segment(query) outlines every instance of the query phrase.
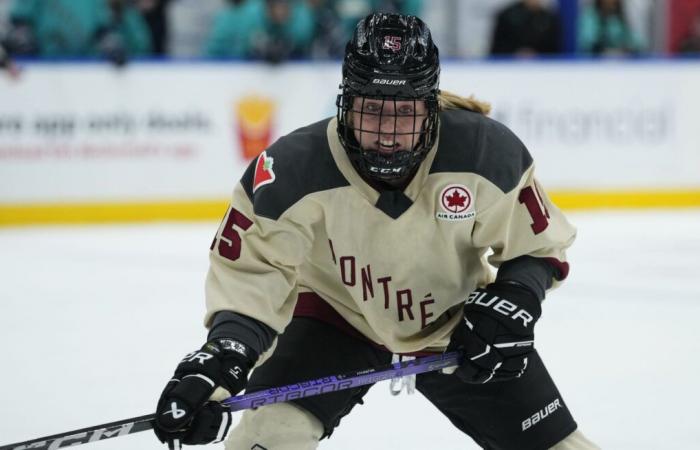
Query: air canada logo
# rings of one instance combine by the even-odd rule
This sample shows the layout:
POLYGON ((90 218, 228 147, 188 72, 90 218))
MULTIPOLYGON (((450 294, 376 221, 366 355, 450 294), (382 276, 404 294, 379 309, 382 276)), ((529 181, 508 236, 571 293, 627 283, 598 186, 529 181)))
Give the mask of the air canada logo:
POLYGON ((401 45, 402 38, 399 36, 388 36, 388 35, 384 37, 383 49, 390 50, 397 52, 401 49, 402 43, 401 45))
POLYGON ((264 150, 258 157, 256 162, 253 185, 253 193, 260 187, 274 182, 276 178, 272 168, 274 162, 273 158, 268 156, 264 150))
POLYGON ((453 221, 470 219, 476 215, 473 209, 473 196, 467 187, 463 185, 449 185, 442 190, 439 198, 440 208, 436 215, 437 219, 453 221))

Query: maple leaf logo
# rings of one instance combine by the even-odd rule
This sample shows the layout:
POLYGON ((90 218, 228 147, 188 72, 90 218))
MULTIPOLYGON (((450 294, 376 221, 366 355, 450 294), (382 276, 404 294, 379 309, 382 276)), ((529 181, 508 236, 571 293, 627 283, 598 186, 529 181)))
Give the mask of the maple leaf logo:
POLYGON ((446 197, 448 203, 448 207, 455 207, 456 210, 458 206, 459 207, 463 208, 467 197, 460 195, 458 190, 456 188, 452 193, 452 194, 446 197))
POLYGON ((440 197, 441 204, 443 211, 450 213, 457 214, 462 213, 470 208, 472 204, 472 195, 466 186, 460 185, 450 185, 442 190, 440 197))

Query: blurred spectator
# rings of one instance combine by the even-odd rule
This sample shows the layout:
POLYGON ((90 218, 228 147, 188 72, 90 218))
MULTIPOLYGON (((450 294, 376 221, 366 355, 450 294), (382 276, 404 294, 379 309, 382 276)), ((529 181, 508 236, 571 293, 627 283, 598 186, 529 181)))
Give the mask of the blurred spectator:
POLYGON ((700 55, 700 10, 695 15, 692 21, 687 35, 680 43, 678 49, 679 53, 690 55, 700 55))
POLYGON ((137 6, 145 20, 149 30, 150 38, 152 45, 152 50, 154 55, 162 56, 167 52, 169 36, 169 30, 166 12, 171 0, 137 0, 137 6))
POLYGON ((308 57, 313 36, 313 19, 308 5, 302 1, 280 0, 265 0, 266 9, 262 26, 255 28, 252 35, 252 56, 256 59, 261 59, 272 62, 279 62, 291 58, 308 57))
POLYGON ((309 54, 312 58, 317 59, 339 58, 343 55, 345 46, 353 32, 356 25, 359 20, 372 12, 378 11, 385 12, 396 12, 404 14, 420 15, 422 8, 423 0, 307 0, 306 3, 310 9, 313 20, 313 31, 309 54))
POLYGON ((622 0, 595 0, 584 9, 579 17, 578 30, 578 50, 583 53, 608 56, 615 56, 639 53, 643 46, 640 38, 630 27, 626 18, 624 5, 622 0))
POLYGON ((205 48, 216 17, 231 0, 174 0, 170 5, 166 13, 169 29, 167 52, 169 56, 179 58, 193 58, 201 56, 205 48))
POLYGON ((253 3, 243 0, 227 0, 228 5, 220 12, 215 16, 212 29, 206 44, 205 52, 207 56, 233 58, 241 58, 247 56, 249 43, 248 42, 251 31, 251 24, 247 22, 254 13, 253 8, 253 3))
POLYGON ((128 0, 15 0, 10 13, 11 28, 6 41, 10 51, 15 54, 48 57, 70 57, 105 56, 118 63, 123 63, 127 55, 142 55, 150 52, 150 41, 146 25, 139 13, 128 0))
POLYGON ((0 40, 0 70, 7 70, 8 73, 13 74, 17 73, 16 67, 13 62, 5 48, 2 42, 0 40))
POLYGON ((5 6, 1 0, 0 1, 0 68, 2 67, 3 61, 7 61, 9 55, 5 47, 4 42, 5 36, 7 32, 8 25, 6 22, 6 15, 5 6))
POLYGON ((535 56, 539 54, 553 54, 561 52, 560 25, 558 16, 544 4, 543 0, 521 0, 507 6, 497 14, 491 46, 491 55, 514 55, 524 57, 535 56))
POLYGON ((337 8, 337 0, 307 0, 307 3, 311 9, 314 22, 314 29, 310 52, 310 56, 314 59, 342 58, 346 43, 350 36, 343 27, 337 8))
POLYGON ((4 34, 6 30, 10 7, 11 5, 10 0, 0 0, 0 34, 4 34))
POLYGON ((0 40, 0 68, 5 68, 9 60, 9 55, 5 49, 3 44, 0 40))
POLYGON ((343 27, 343 31, 345 35, 345 41, 349 40, 358 21, 373 12, 393 12, 420 16, 422 11, 423 0, 335 0, 335 7, 343 27))
POLYGON ((228 57, 260 59, 275 63, 288 59, 308 56, 313 35, 314 25, 311 10, 305 2, 298 0, 253 0, 239 1, 231 0, 226 8, 216 17, 212 31, 206 46, 206 55, 214 57, 228 57))
POLYGON ((384 12, 392 12, 411 15, 420 16, 422 11, 423 0, 372 0, 372 7, 373 11, 384 12))
POLYGON ((124 57, 131 56, 144 56, 152 53, 152 44, 149 29, 147 24, 140 12, 134 5, 133 0, 107 0, 110 14, 108 26, 100 35, 100 42, 99 46, 101 53, 108 56, 119 57, 117 54, 111 56, 110 51, 125 52, 124 57), (110 41, 115 42, 110 49, 110 41))
POLYGON ((62 1, 22 0, 15 0, 10 12, 11 27, 8 38, 8 46, 13 53, 21 55, 38 55, 51 57, 60 56, 75 56, 95 54, 97 49, 97 40, 98 32, 107 26, 109 19, 108 10, 105 3, 88 0, 66 0, 62 1))

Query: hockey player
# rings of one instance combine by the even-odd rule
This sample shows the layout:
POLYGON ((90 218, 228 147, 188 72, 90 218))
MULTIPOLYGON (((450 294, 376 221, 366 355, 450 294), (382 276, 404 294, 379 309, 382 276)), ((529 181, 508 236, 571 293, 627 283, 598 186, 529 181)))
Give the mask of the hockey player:
MULTIPOLYGON (((235 395, 245 388, 253 391, 387 363, 394 354, 422 354, 461 349, 466 357, 454 374, 432 373, 417 375, 416 387, 459 429, 485 449, 590 449, 597 448, 583 436, 534 348, 534 330, 546 292, 566 278, 569 268, 564 251, 573 241, 576 233, 534 178, 532 157, 516 136, 503 125, 486 117, 488 104, 439 91, 439 53, 424 22, 413 16, 374 14, 360 21, 345 51, 337 116, 308 126, 281 138, 254 161, 236 186, 229 210, 210 248, 210 267, 206 284, 208 343, 182 360, 157 404, 156 435, 172 447, 213 442, 225 438, 230 421, 229 412, 209 398, 218 386, 235 395)), ((368 386, 247 410, 224 444, 228 450, 315 450, 363 397, 368 386)))

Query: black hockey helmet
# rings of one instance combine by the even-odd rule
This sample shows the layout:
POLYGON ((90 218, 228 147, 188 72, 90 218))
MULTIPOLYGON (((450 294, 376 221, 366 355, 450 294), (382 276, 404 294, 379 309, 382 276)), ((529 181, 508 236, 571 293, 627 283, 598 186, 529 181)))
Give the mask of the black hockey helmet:
MULTIPOLYGON (((435 141, 437 132, 438 92, 440 67, 438 50, 425 23, 415 16, 381 13, 368 15, 359 22, 351 39, 347 44, 342 69, 341 93, 337 99, 338 136, 355 168, 363 175, 383 181, 399 179, 409 174, 425 157, 435 141), (378 115, 381 124, 385 103, 399 101, 421 101, 425 101, 426 114, 417 115, 413 107, 413 119, 421 122, 418 132, 398 133, 394 130, 394 139, 400 134, 411 135, 412 147, 388 154, 364 148, 358 142, 357 133, 374 133, 379 140, 379 130, 363 130, 357 125, 353 126, 352 114, 356 115, 354 123, 361 122, 362 115, 378 115), (366 111, 364 107, 365 99, 381 100, 382 107, 378 112, 366 111), (355 108, 353 98, 363 98, 363 107, 355 108)), ((396 111, 395 107, 390 109, 396 126, 396 111)))

